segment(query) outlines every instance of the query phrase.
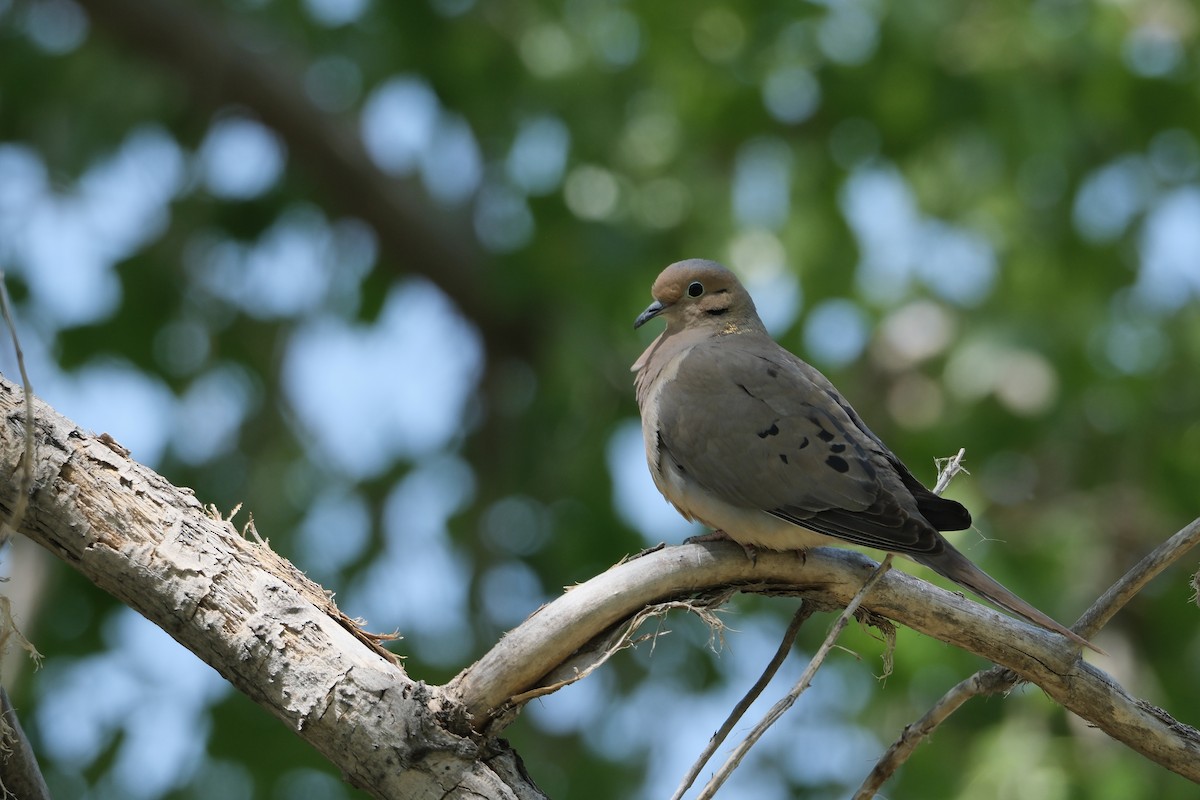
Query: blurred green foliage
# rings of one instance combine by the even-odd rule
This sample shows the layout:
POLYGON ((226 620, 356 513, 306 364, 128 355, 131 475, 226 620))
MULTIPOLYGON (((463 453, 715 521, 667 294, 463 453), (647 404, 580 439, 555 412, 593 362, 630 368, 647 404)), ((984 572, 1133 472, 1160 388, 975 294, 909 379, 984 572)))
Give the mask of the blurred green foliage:
MULTIPOLYGON (((222 510, 244 502, 264 536, 345 600, 389 548, 388 503, 396 485, 441 462, 459 482, 443 547, 461 568, 439 579, 465 598, 458 626, 401 632, 410 675, 434 684, 446 681, 542 600, 656 540, 616 506, 611 469, 644 468, 613 456, 614 435, 636 417, 628 367, 648 339, 630 328, 660 267, 688 256, 720 259, 785 298, 778 338, 828 373, 880 436, 927 481, 935 458, 967 447, 969 470, 950 491, 970 506, 979 528, 956 539, 1000 581, 1067 623, 1134 562, 1197 514, 1200 471, 1200 166, 1196 5, 1184 2, 816 3, 475 2, 466 0, 150 3, 145 17, 226 41, 201 61, 148 43, 129 7, 115 0, 0 0, 0 144, 37 155, 56 197, 78 197, 80 177, 143 129, 167 136, 183 155, 183 175, 155 221, 110 265, 120 299, 79 324, 37 319, 37 270, 51 269, 16 246, 20 231, 2 230, 0 259, 29 331, 62 376, 119 358, 181 398, 213 366, 232 369, 244 402, 230 444, 185 458, 177 431, 153 467, 222 510), (385 469, 356 474, 327 459, 282 381, 298 330, 322 315, 368 330, 385 314, 388 290, 416 275, 448 294, 481 337, 484 359, 459 418, 433 449, 395 447, 385 469), (330 226, 367 214, 357 202, 395 189, 412 202, 375 210, 372 258, 363 270, 329 259, 316 301, 277 313, 241 304, 213 284, 216 262, 197 255, 214 242, 251 248, 298 208, 330 226), (432 93, 441 125, 393 175, 351 158, 331 170, 340 134, 356 140, 382 87, 398 77, 432 93), (242 196, 218 189, 204 149, 217 123, 257 119, 273 130, 283 170, 242 196), (346 561, 325 570, 297 533, 329 486, 361 501, 367 536, 346 561), (302 114, 255 105, 252 75, 275 74, 302 114), (515 144, 539 120, 545 127, 523 168, 515 144), (530 604, 501 613, 495 608, 509 594, 530 604), (407 246, 414 228, 433 241, 407 246), (554 135, 566 136, 558 169, 554 135)), ((688 714, 730 680, 732 655, 712 653, 704 630, 672 619, 681 634, 615 659, 589 689, 590 723, 571 726, 549 697, 505 733, 553 798, 658 796, 683 773, 662 751, 618 746, 701 726, 688 714)), ((962 708, 884 790, 889 797, 1187 798, 1195 788, 1084 726, 1027 688, 962 708)), ((828 666, 832 700, 787 729, 755 764, 755 797, 844 797, 893 738, 947 689, 983 664, 942 644, 902 631, 893 674, 878 682, 880 642, 853 631, 846 644, 862 658, 828 666), (788 763, 801 745, 805 764, 825 758, 821 748, 850 747, 849 767, 830 778, 788 763)), ((162 797, 344 797, 322 760, 244 698, 224 695, 194 732, 205 754, 162 797)), ((1193 724, 1200 716, 1194 677, 1200 649, 1188 585, 1193 558, 1173 568, 1119 615, 1097 642, 1113 656, 1104 665, 1133 692, 1193 724)), ((52 665, 117 648, 104 631, 114 603, 61 567, 27 631, 52 665)), ((118 734, 89 762, 42 757, 58 797, 133 797, 111 769, 123 742, 118 734)), ((57 733, 37 710, 53 687, 54 670, 21 676, 14 694, 40 752, 57 733)), ((731 611, 731 627, 781 634, 792 603, 741 597, 731 611)), ((375 369, 421 389, 428 367, 383 358, 375 369)), ((797 648, 811 653, 825 626, 811 621, 797 648)), ((23 201, 0 185, 0 211, 13 215, 23 201)), ((421 108, 409 105, 393 125, 415 124, 421 108)), ((274 289, 288 288, 286 256, 274 289)))

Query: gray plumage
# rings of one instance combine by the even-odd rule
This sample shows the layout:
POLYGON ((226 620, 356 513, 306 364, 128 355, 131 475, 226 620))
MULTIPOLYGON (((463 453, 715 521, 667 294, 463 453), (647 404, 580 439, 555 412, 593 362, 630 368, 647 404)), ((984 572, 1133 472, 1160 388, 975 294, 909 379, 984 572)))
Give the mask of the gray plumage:
POLYGON ((788 550, 846 542, 906 555, 1004 609, 1089 647, 1086 641, 1004 588, 955 549, 938 531, 968 529, 972 521, 965 506, 929 492, 866 425, 823 374, 777 344, 765 330, 751 298, 733 273, 715 262, 696 259, 674 263, 660 274, 652 290, 655 301, 635 321, 635 328, 660 315, 667 326, 633 366, 649 466, 657 487, 685 518, 701 522, 746 546, 788 550))

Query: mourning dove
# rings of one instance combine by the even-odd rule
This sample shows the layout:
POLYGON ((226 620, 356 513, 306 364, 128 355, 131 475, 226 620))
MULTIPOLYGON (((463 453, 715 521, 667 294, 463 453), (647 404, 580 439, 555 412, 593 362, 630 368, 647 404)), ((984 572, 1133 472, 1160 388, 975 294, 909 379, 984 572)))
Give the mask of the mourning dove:
POLYGON ((661 315, 667 326, 632 366, 649 466, 656 486, 685 518, 698 521, 747 547, 786 551, 849 542, 907 556, 1002 608, 1088 647, 1090 643, 1013 594, 963 556, 938 531, 968 529, 972 517, 963 505, 931 493, 867 426, 825 376, 775 342, 767 333, 750 296, 733 273, 718 263, 694 258, 667 266, 652 286, 654 301, 634 322, 636 328, 661 315))

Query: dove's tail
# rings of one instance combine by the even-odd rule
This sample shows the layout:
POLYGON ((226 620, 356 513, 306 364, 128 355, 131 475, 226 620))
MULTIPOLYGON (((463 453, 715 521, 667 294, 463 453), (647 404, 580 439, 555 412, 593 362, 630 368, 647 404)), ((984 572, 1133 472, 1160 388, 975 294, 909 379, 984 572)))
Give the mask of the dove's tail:
POLYGON ((1059 623, 1010 591, 985 573, 947 542, 944 549, 935 555, 909 554, 911 558, 982 597, 994 605, 1019 616, 1037 625, 1065 636, 1074 642, 1099 653, 1104 652, 1078 634, 1059 623))

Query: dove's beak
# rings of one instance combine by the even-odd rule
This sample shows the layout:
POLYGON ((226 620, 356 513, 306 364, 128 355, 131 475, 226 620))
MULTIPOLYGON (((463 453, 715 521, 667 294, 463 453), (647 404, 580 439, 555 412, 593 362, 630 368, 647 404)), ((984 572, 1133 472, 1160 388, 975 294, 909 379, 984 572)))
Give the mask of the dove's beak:
POLYGON ((638 328, 664 311, 665 307, 662 302, 656 300, 643 311, 637 318, 634 323, 634 329, 638 328))

